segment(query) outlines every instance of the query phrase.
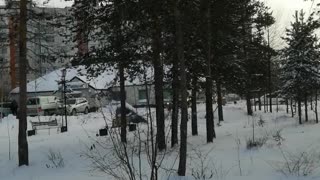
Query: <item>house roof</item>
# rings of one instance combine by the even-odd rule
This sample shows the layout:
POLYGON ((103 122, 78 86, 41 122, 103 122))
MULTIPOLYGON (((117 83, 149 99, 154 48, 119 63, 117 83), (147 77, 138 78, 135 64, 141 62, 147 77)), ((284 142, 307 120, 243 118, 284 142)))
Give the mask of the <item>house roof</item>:
MULTIPOLYGON (((110 87, 119 86, 119 79, 117 75, 118 71, 116 69, 112 69, 106 70, 96 77, 91 77, 87 75, 87 71, 84 66, 77 66, 79 67, 67 68, 66 78, 67 82, 76 78, 87 84, 93 88, 98 90, 109 89, 110 87)), ((59 88, 58 82, 61 80, 62 74, 61 70, 64 68, 60 68, 34 80, 27 83, 27 93, 44 92, 50 92, 57 91, 59 88)), ((135 85, 139 85, 144 84, 144 80, 143 75, 138 75, 132 79, 127 79, 125 83, 126 86, 135 85)), ((146 68, 148 81, 152 79, 153 75, 153 68, 146 68)), ((19 86, 10 92, 14 94, 19 92, 19 86)))

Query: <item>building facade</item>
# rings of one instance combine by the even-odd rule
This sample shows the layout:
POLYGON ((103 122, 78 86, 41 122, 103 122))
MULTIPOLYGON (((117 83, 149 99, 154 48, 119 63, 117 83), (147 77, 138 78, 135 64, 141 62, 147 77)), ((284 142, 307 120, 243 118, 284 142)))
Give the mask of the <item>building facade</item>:
MULTIPOLYGON (((28 68, 27 81, 31 81, 67 64, 71 58, 75 53, 73 41, 69 40, 65 37, 70 32, 65 25, 66 19, 69 15, 69 11, 68 8, 58 8, 36 7, 30 2, 28 6, 27 39, 27 50, 28 68)), ((4 6, 0 7, 0 72, 1 76, 0 81, 0 92, 5 96, 13 89, 19 86, 19 81, 18 76, 19 68, 18 63, 19 59, 18 38, 19 25, 18 18, 19 14, 18 9, 19 5, 19 1, 12 0, 4 6)))

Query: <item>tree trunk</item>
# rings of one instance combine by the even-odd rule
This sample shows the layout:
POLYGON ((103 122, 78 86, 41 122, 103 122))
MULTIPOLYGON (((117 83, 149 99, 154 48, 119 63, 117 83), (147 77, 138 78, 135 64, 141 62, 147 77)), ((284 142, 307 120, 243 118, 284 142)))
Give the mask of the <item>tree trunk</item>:
POLYGON ((9 23, 8 21, 9 29, 8 35, 9 39, 9 48, 10 70, 11 88, 12 89, 16 88, 17 84, 16 75, 16 52, 17 34, 18 29, 17 28, 17 20, 18 18, 14 16, 16 15, 11 15, 9 18, 9 23))
MULTIPOLYGON (((271 97, 272 91, 272 78, 271 63, 271 54, 269 54, 268 65, 268 85, 269 97, 269 101, 270 111, 272 114, 272 95, 271 97)), ((270 49, 270 35, 269 30, 268 28, 267 35, 268 45, 270 49)))
POLYGON ((276 97, 276 112, 279 112, 279 106, 278 97, 276 97))
POLYGON ((27 24, 27 0, 20 0, 20 17, 19 22, 20 20, 19 33, 20 40, 19 43, 19 81, 20 79, 19 88, 20 86, 19 93, 19 123, 18 146, 18 150, 19 166, 27 165, 28 167, 29 163, 28 145, 26 133, 27 127, 27 113, 26 109, 27 93, 26 83, 27 79, 27 48, 26 44, 27 24))
POLYGON ((197 117, 197 78, 194 74, 193 76, 192 83, 192 98, 191 96, 192 105, 191 110, 192 108, 192 134, 193 136, 198 135, 197 117))
POLYGON ((263 104, 264 108, 264 109, 265 114, 268 110, 268 106, 266 104, 267 100, 266 102, 266 93, 264 93, 264 98, 263 96, 264 100, 264 106, 263 104))
POLYGON ((120 91, 121 111, 121 130, 120 134, 121 138, 121 142, 127 143, 125 142, 127 142, 126 138, 127 134, 126 129, 127 125, 126 116, 126 98, 125 85, 124 68, 122 63, 120 61, 119 67, 120 85, 120 91))
POLYGON ((289 114, 289 104, 288 99, 285 100, 286 106, 286 113, 289 114))
POLYGON ((302 124, 302 118, 301 115, 302 117, 301 112, 302 114, 301 109, 301 98, 299 94, 298 97, 299 95, 298 100, 298 112, 299 120, 299 124, 302 124))
POLYGON ((311 93, 310 104, 311 108, 310 106, 311 110, 313 110, 313 97, 311 93))
POLYGON ((318 116, 317 105, 318 105, 317 101, 318 103, 318 93, 316 92, 318 92, 316 89, 315 96, 315 111, 316 119, 316 123, 319 123, 318 116))
POLYGON ((305 94, 304 102, 305 106, 305 121, 308 122, 308 105, 307 94, 305 94))
POLYGON ((171 129, 172 127, 171 143, 171 147, 174 147, 177 143, 178 145, 178 122, 179 104, 179 96, 180 92, 179 83, 179 67, 178 69, 179 64, 177 61, 173 61, 173 81, 172 86, 173 90, 172 109, 172 122, 171 129))
POLYGON ((205 18, 206 22, 205 22, 203 27, 206 29, 206 39, 205 37, 203 42, 207 44, 203 47, 206 47, 206 54, 207 52, 206 59, 206 81, 205 85, 206 97, 206 121, 207 139, 207 143, 213 142, 213 140, 215 136, 214 124, 213 113, 213 92, 212 88, 213 86, 211 74, 212 74, 211 69, 211 62, 212 56, 211 51, 212 46, 211 44, 212 39, 211 20, 211 14, 210 1, 206 0, 204 0, 205 5, 205 18))
POLYGON ((257 111, 256 102, 256 97, 254 95, 253 99, 254 107, 254 111, 257 111))
POLYGON ((253 114, 252 107, 250 99, 251 99, 250 92, 247 92, 246 97, 247 112, 249 116, 252 116, 253 114))
POLYGON ((222 95, 221 88, 221 84, 219 80, 217 80, 216 85, 217 85, 217 89, 218 103, 218 111, 219 125, 220 123, 220 122, 224 120, 223 117, 223 108, 222 95))
POLYGON ((259 110, 260 112, 262 108, 261 107, 261 95, 259 91, 258 97, 259 95, 258 99, 259 105, 259 110))
POLYGON ((187 127, 188 115, 187 88, 186 71, 184 55, 183 39, 182 22, 182 17, 178 4, 179 1, 176 1, 175 11, 176 29, 177 42, 178 60, 180 63, 181 86, 181 115, 180 136, 180 147, 179 160, 178 175, 181 176, 185 176, 186 172, 187 150, 187 127))
POLYGON ((294 114, 293 101, 291 97, 290 104, 292 117, 294 117, 294 114))
POLYGON ((164 112, 163 88, 163 64, 160 56, 161 32, 159 22, 159 18, 156 14, 153 18, 153 24, 152 45, 153 55, 154 73, 155 89, 156 111, 156 119, 157 127, 156 144, 158 145, 158 149, 161 151, 166 149, 165 133, 164 112))

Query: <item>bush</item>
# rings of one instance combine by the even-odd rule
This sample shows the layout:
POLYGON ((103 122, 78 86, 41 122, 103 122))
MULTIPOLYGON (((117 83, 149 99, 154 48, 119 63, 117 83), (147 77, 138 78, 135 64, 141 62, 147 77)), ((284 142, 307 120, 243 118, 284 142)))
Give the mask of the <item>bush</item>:
POLYGON ((278 162, 275 162, 271 165, 275 168, 275 170, 285 175, 286 176, 298 176, 296 177, 303 176, 308 176, 313 174, 315 170, 319 168, 320 166, 319 162, 320 158, 319 157, 319 153, 313 152, 314 151, 305 152, 307 151, 293 153, 287 152, 285 152, 280 148, 281 153, 283 158, 283 160, 278 162))
POLYGON ((249 138, 248 140, 247 138, 246 145, 247 149, 258 148, 262 147, 265 143, 266 145, 267 139, 268 141, 268 136, 264 136, 264 137, 257 138, 253 140, 254 139, 249 138))
POLYGON ((55 152, 51 149, 50 149, 48 154, 47 156, 50 163, 45 165, 47 166, 45 167, 49 168, 63 168, 64 166, 64 160, 60 152, 61 151, 55 152))
POLYGON ((199 150, 194 150, 195 152, 195 157, 191 157, 192 161, 192 164, 195 166, 191 169, 192 177, 196 180, 209 180, 213 179, 218 180, 225 180, 231 169, 225 169, 221 163, 218 165, 215 163, 216 161, 210 158, 209 155, 210 151, 204 154, 204 153, 199 150))
POLYGON ((263 127, 266 122, 266 121, 262 119, 262 116, 260 116, 260 118, 258 122, 258 126, 263 127))
POLYGON ((281 131, 282 133, 282 129, 278 129, 280 130, 277 130, 272 133, 272 137, 274 141, 276 141, 278 145, 281 145, 282 141, 286 140, 282 137, 281 131))

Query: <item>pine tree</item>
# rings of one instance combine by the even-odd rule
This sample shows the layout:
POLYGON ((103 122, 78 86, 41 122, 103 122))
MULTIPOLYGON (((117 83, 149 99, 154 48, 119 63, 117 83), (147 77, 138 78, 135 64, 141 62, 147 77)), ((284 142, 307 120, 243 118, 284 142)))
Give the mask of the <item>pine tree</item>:
POLYGON ((201 2, 201 6, 200 10, 202 13, 202 25, 201 29, 202 29, 204 33, 203 34, 202 40, 204 52, 206 55, 206 59, 205 63, 206 67, 205 75, 206 81, 205 91, 206 95, 206 121, 207 139, 207 143, 211 143, 215 137, 214 121, 213 116, 213 106, 212 108, 213 100, 213 93, 212 72, 212 68, 211 66, 213 58, 212 49, 212 24, 211 13, 212 9, 211 5, 211 1, 207 0, 202 0, 201 2))
POLYGON ((29 163, 29 160, 28 145, 26 133, 27 129, 27 107, 26 109, 27 93, 26 79, 27 69, 27 15, 27 0, 20 0, 20 4, 19 33, 19 75, 20 82, 19 101, 20 101, 19 106, 19 127, 18 144, 18 148, 19 166, 27 165, 28 167, 29 163))
POLYGON ((302 124, 301 111, 301 102, 303 98, 305 98, 307 92, 314 87, 318 87, 319 83, 319 71, 320 62, 318 61, 319 55, 319 46, 318 39, 314 33, 314 32, 319 26, 318 22, 314 20, 313 15, 311 15, 306 21, 302 10, 299 15, 297 11, 294 17, 295 17, 295 22, 291 23, 291 28, 286 30, 286 37, 282 39, 286 40, 287 46, 283 49, 282 60, 281 77, 282 85, 281 90, 284 95, 289 98, 291 97, 298 101, 298 105, 299 123, 302 124))
POLYGON ((185 176, 186 172, 187 150, 187 128, 188 114, 187 93, 187 87, 186 70, 186 66, 184 54, 184 31, 183 33, 184 16, 183 12, 181 10, 184 4, 184 0, 176 0, 175 7, 176 30, 176 45, 177 53, 180 66, 181 84, 181 116, 180 137, 180 143, 179 164, 178 172, 179 176, 185 176))

